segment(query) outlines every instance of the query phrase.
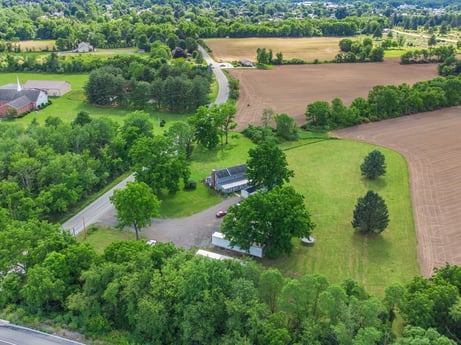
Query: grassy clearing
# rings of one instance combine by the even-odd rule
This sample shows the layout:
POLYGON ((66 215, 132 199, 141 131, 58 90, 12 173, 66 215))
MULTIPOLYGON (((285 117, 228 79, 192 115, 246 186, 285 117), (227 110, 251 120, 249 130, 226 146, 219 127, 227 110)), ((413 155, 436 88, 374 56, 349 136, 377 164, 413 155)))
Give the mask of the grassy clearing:
POLYGON ((214 150, 209 151, 202 148, 196 148, 192 156, 191 167, 191 178, 198 182, 196 191, 179 191, 175 196, 163 195, 159 198, 162 200, 160 211, 162 217, 183 217, 191 215, 216 204, 223 200, 225 196, 213 191, 202 182, 205 177, 210 175, 212 169, 220 169, 231 166, 245 163, 248 157, 248 151, 253 145, 250 140, 237 133, 232 133, 229 138, 229 144, 224 146, 219 146, 214 150))
POLYGON ((93 246, 98 254, 102 254, 105 248, 111 243, 116 241, 133 240, 135 239, 135 235, 132 231, 127 231, 117 230, 113 228, 102 226, 95 226, 93 225, 88 228, 86 232, 83 232, 77 235, 77 240, 82 242, 86 242, 93 246))
POLYGON ((315 245, 309 246, 302 245, 299 240, 293 240, 295 248, 292 256, 274 261, 263 261, 269 266, 279 267, 286 275, 299 276, 306 273, 318 272, 328 277, 331 282, 339 282, 349 277, 363 284, 371 293, 382 295, 386 286, 393 282, 405 282, 418 273, 418 267, 416 259, 416 247, 415 230, 408 181, 408 173, 406 163, 398 153, 382 148, 378 148, 386 155, 387 175, 372 183, 361 177, 359 167, 364 158, 375 146, 347 140, 329 140, 291 149, 286 151, 288 162, 296 174, 291 183, 305 198, 306 205, 316 225, 313 235, 316 239, 315 245), (351 226, 352 214, 359 196, 363 196, 369 188, 380 194, 385 200, 389 209, 390 219, 389 227, 379 236, 365 236, 355 233, 351 226))

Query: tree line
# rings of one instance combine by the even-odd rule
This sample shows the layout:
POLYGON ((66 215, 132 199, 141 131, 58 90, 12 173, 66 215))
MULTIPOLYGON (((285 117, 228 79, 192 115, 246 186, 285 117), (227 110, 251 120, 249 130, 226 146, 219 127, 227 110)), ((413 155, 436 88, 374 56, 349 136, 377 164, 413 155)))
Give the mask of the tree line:
POLYGON ((137 109, 148 109, 153 107, 157 110, 163 109, 171 111, 195 111, 198 107, 208 103, 208 96, 212 79, 211 75, 205 67, 192 66, 188 63, 163 64, 158 68, 149 68, 138 62, 133 62, 129 66, 125 66, 123 70, 117 67, 107 66, 96 69, 91 72, 87 82, 84 87, 88 102, 100 105, 110 105, 127 106, 137 109))
POLYGON ((326 101, 318 101, 308 104, 306 110, 305 114, 307 121, 306 127, 312 126, 322 128, 342 128, 365 122, 375 121, 444 108, 461 104, 461 76, 449 76, 445 78, 440 77, 427 81, 418 82, 411 86, 407 84, 403 84, 396 86, 387 86, 379 85, 375 86, 370 90, 367 98, 357 97, 348 107, 344 105, 341 99, 337 98, 333 99, 330 103, 326 101))
POLYGON ((453 345, 461 338, 460 315, 461 267, 447 265, 436 270, 431 278, 416 277, 405 285, 392 284, 386 288, 383 297, 372 296, 354 280, 331 283, 320 274, 308 274, 298 278, 285 277, 276 269, 264 269, 254 261, 214 260, 194 255, 193 251, 177 248, 170 243, 158 243, 152 247, 141 241, 112 242, 101 254, 96 254, 93 248, 53 225, 35 220, 22 221, 13 219, 3 213, 0 219, 0 251, 10 253, 0 257, 1 287, 0 306, 6 314, 45 318, 62 327, 79 330, 87 335, 106 340, 113 344, 253 344, 257 345, 318 344, 358 345, 387 344, 407 345, 414 344, 453 345), (392 324, 398 310, 406 325, 402 337, 396 338, 392 331, 392 324))

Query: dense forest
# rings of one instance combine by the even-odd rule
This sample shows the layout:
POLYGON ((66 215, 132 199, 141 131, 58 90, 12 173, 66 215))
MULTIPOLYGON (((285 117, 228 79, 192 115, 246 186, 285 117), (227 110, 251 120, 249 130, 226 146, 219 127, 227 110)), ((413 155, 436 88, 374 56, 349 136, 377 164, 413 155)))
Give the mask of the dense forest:
POLYGON ((89 245, 76 242, 75 238, 46 222, 13 220, 6 210, 2 209, 0 221, 0 252, 9 254, 1 256, 0 271, 11 271, 1 282, 0 307, 14 319, 19 314, 40 317, 100 338, 106 338, 110 344, 281 344, 332 344, 348 345, 397 344, 404 345, 417 344, 454 345, 461 338, 461 268, 447 265, 437 270, 431 279, 417 277, 404 286, 396 284, 390 285, 382 298, 371 296, 355 281, 347 280, 339 284, 332 284, 319 274, 308 274, 297 279, 286 278, 276 269, 264 270, 252 261, 227 260, 223 261, 207 259, 163 242, 152 247, 141 241, 114 242, 106 248, 102 255, 97 255, 89 245), (401 338, 396 339, 392 331, 392 323, 398 310, 407 324, 401 338))

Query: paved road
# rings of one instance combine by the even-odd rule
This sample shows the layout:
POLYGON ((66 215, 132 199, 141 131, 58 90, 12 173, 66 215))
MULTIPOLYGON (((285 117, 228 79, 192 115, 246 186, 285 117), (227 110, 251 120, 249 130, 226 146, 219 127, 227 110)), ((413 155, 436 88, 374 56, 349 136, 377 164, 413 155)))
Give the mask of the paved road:
POLYGON ((56 336, 44 333, 30 329, 7 324, 2 326, 0 323, 0 345, 85 345, 82 343, 70 340, 56 336))
MULTIPOLYGON (((115 210, 109 199, 115 189, 123 189, 127 182, 134 181, 134 176, 130 175, 129 177, 113 188, 63 224, 62 223, 62 228, 69 230, 75 235, 76 235, 92 224, 99 223, 110 225, 116 225, 115 214, 115 210)), ((214 104, 219 104, 227 102, 229 94, 228 80, 222 71, 219 63, 216 63, 200 45, 199 50, 207 63, 212 65, 219 87, 219 91, 214 104)), ((164 220, 155 220, 154 224, 159 225, 169 221, 164 220)), ((184 247, 188 245, 185 242, 181 240, 182 245, 177 243, 173 239, 169 239, 178 245, 184 247)), ((161 238, 165 238, 162 234, 161 238)), ((187 221, 184 225, 187 225, 187 221)), ((157 235, 155 232, 153 235, 157 235)), ((194 241, 195 243, 199 241, 194 241)))
POLYGON ((226 76, 221 69, 220 63, 215 62, 205 50, 203 47, 199 46, 198 49, 209 66, 211 64, 214 73, 219 86, 219 91, 214 104, 219 104, 226 103, 228 99, 229 95, 229 90, 228 81, 226 76))
POLYGON ((85 227, 98 222, 104 222, 105 219, 113 217, 113 224, 115 224, 115 210, 109 199, 115 189, 120 189, 124 188, 127 182, 134 181, 134 175, 130 175, 130 176, 114 187, 81 211, 64 223, 62 227, 70 231, 75 235, 81 232, 85 227))

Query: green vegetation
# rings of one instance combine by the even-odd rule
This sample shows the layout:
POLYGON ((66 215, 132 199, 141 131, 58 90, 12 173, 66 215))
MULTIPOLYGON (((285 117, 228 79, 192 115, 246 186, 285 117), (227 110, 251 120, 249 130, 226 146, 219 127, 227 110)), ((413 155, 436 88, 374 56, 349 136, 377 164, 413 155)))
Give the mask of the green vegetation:
POLYGON ((408 173, 405 161, 398 153, 386 149, 380 148, 386 158, 387 173, 385 178, 374 181, 362 179, 359 167, 362 159, 374 146, 346 140, 328 140, 300 146, 286 151, 289 167, 294 170, 295 174, 290 183, 297 191, 305 196, 306 207, 311 214, 311 219, 316 225, 313 235, 316 239, 315 245, 308 247, 301 244, 299 240, 294 239, 295 247, 292 256, 273 261, 264 261, 268 266, 280 268, 285 274, 296 276, 308 272, 320 272, 333 282, 338 282, 349 277, 362 283, 372 293, 382 295, 386 286, 391 282, 405 282, 418 273, 418 267, 415 254, 416 248, 415 230, 408 184, 408 173), (390 219, 389 226, 385 232, 375 238, 367 238, 355 233, 350 222, 357 198, 370 189, 376 190, 387 202, 390 219))
POLYGON ((92 225, 87 228, 86 231, 80 233, 76 238, 81 242, 90 244, 95 250, 98 254, 102 254, 107 246, 114 242, 120 241, 124 241, 133 240, 133 232, 129 231, 119 230, 109 227, 97 225, 92 225))

